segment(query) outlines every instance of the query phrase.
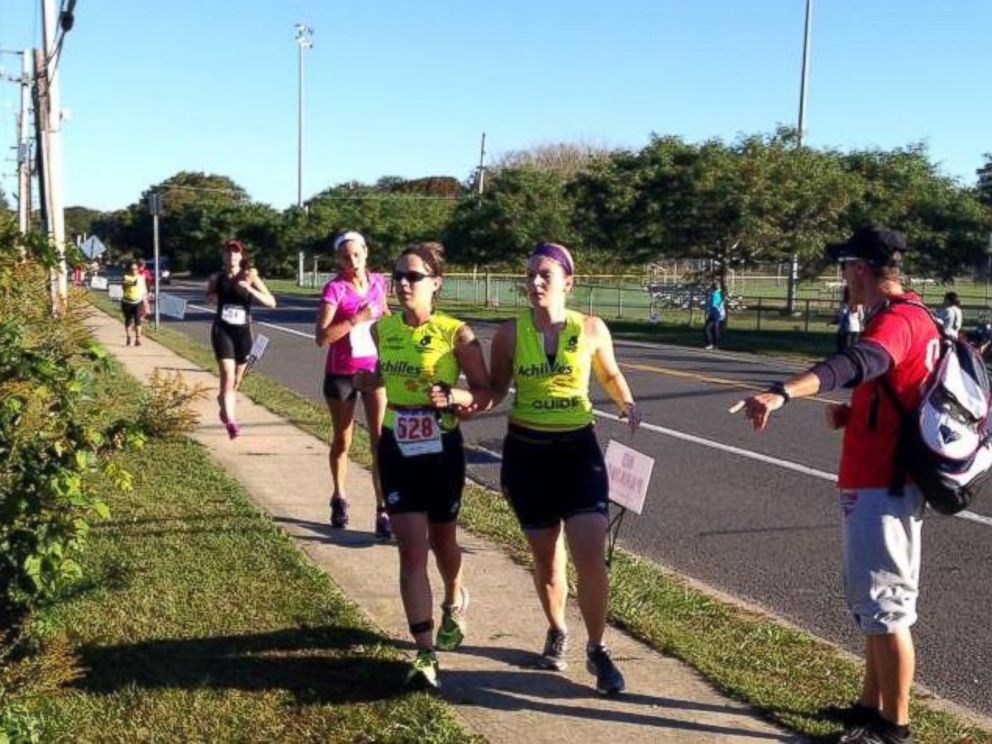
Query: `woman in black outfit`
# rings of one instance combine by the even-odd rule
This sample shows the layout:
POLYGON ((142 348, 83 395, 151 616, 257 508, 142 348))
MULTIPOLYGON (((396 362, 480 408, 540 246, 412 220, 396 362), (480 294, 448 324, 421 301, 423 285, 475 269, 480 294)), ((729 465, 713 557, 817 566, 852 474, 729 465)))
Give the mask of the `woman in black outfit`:
POLYGON ((236 392, 242 380, 253 341, 251 333, 251 306, 255 300, 269 308, 276 307, 276 301, 250 263, 245 245, 239 240, 229 240, 224 243, 224 269, 209 278, 206 292, 208 301, 218 305, 211 333, 211 340, 220 375, 219 416, 231 439, 237 438, 241 431, 235 417, 236 392))

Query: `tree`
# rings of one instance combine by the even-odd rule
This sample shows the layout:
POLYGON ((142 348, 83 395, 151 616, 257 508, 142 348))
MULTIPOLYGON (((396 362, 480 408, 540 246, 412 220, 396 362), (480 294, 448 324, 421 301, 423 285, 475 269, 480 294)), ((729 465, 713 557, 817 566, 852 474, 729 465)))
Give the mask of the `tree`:
POLYGON ((493 263, 518 267, 536 242, 547 240, 563 243, 580 255, 585 247, 572 223, 576 203, 566 188, 566 182, 559 175, 530 168, 506 168, 496 172, 481 199, 475 196, 466 196, 458 204, 445 233, 445 240, 452 260, 463 264, 478 263, 493 263))

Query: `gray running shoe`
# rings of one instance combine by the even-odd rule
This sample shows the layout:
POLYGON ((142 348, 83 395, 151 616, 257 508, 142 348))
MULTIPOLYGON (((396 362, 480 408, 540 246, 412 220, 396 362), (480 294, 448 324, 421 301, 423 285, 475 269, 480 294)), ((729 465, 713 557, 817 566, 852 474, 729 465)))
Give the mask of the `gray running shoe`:
POLYGON ((348 512, 348 503, 346 499, 336 495, 331 498, 330 505, 331 512, 330 523, 333 528, 342 528, 346 527, 349 521, 348 512))
POLYGON ((374 533, 376 538, 381 540, 388 541, 393 537, 393 533, 391 527, 390 519, 385 510, 377 511, 377 516, 375 522, 375 528, 374 533))
POLYGON ((913 744, 913 738, 911 732, 903 733, 884 720, 878 720, 868 725, 851 729, 844 733, 838 740, 838 744, 913 744))
POLYGON ((546 635, 546 639, 543 651, 538 661, 539 666, 543 668, 558 671, 564 671, 567 667, 567 662, 565 657, 565 653, 567 649, 567 632, 553 628, 549 628, 546 635))
POLYGON ((602 695, 616 695, 624 690, 625 684, 623 676, 615 665, 607 647, 602 644, 593 648, 587 648, 587 670, 596 676, 596 691, 602 695))

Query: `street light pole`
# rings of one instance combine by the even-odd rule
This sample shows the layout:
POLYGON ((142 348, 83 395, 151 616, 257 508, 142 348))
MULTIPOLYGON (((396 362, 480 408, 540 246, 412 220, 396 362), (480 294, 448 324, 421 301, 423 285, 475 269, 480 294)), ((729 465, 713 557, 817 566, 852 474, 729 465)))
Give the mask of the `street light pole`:
MULTIPOLYGON (((799 111, 797 133, 797 148, 802 149, 806 125, 806 108, 809 68, 809 55, 811 35, 812 0, 806 0, 803 53, 802 57, 799 111)), ((791 256, 787 291, 787 311, 790 315, 796 312, 796 299, 798 279, 798 255, 794 252, 791 256)))
POLYGON ((313 29, 303 24, 296 24, 297 34, 295 40, 299 47, 298 68, 298 161, 298 199, 297 204, 298 208, 303 208, 303 150, 304 144, 303 111, 304 89, 303 85, 304 59, 304 50, 312 48, 312 39, 313 29))

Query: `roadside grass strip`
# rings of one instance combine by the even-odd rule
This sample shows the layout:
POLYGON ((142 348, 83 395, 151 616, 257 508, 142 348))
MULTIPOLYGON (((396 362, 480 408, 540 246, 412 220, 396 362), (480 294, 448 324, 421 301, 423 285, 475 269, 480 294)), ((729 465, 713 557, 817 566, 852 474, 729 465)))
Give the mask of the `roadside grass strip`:
MULTIPOLYGON (((464 733, 443 702, 425 692, 413 692, 404 686, 405 658, 251 501, 241 487, 214 464, 205 449, 185 437, 150 439, 142 450, 120 457, 120 465, 133 474, 133 492, 123 495, 98 478, 94 484, 111 508, 111 519, 96 524, 81 558, 85 578, 40 612, 32 625, 37 649, 19 662, 26 682, 21 698, 35 716, 41 741, 239 741, 458 742, 479 740, 464 733)), ((102 381, 102 397, 120 411, 137 405, 141 386, 115 363, 102 381)))
MULTIPOLYGON (((825 707, 853 700, 858 693, 862 665, 835 646, 759 612, 752 611, 708 594, 656 563, 617 548, 611 572, 610 620, 654 648, 690 664, 719 690, 762 711, 768 719, 815 740, 832 741, 841 728, 818 712, 825 707)), ((499 543, 518 562, 530 566, 528 548, 510 508, 499 494, 471 483, 465 490, 460 523, 470 531, 499 543)), ((330 434, 329 417, 323 408, 255 371, 247 377, 241 391, 261 405, 326 441, 330 434)), ((992 731, 982 730, 916 692, 912 705, 914 738, 921 744, 992 744, 992 731)), ((216 366, 208 349, 172 329, 164 328, 148 334, 190 361, 211 370, 216 366)), ((350 458, 366 467, 372 466, 367 433, 357 426, 350 458)), ((537 601, 527 586, 528 601, 537 601)))

